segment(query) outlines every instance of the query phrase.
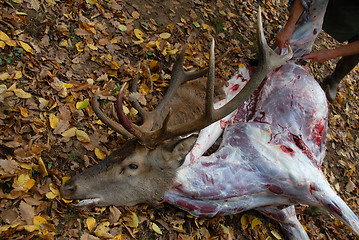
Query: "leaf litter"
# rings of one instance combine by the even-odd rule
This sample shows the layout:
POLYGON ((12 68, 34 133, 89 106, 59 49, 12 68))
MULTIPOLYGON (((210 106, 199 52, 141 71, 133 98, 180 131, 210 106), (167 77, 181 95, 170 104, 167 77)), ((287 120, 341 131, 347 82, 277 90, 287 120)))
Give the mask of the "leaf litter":
MULTIPOLYGON (((151 109, 156 105, 168 86, 169 74, 176 55, 190 35, 189 47, 186 53, 185 69, 190 70, 205 68, 208 61, 208 48, 211 36, 216 38, 216 54, 221 55, 228 49, 233 49, 216 67, 216 78, 227 80, 242 64, 240 58, 253 58, 255 54, 255 12, 258 5, 252 1, 192 1, 188 2, 170 1, 107 1, 93 0, 64 2, 55 0, 38 1, 38 0, 1 1, 0 28, 0 195, 0 238, 7 239, 162 239, 285 239, 278 224, 253 211, 230 216, 207 219, 196 218, 172 206, 161 204, 155 207, 144 204, 132 207, 98 207, 91 210, 75 210, 59 196, 59 187, 70 175, 98 162, 123 143, 124 139, 105 126, 94 115, 89 99, 96 90, 100 89, 101 106, 107 113, 111 113, 115 94, 122 85, 135 77, 138 63, 143 63, 140 69, 139 94, 132 94, 131 98, 136 99, 146 108, 151 109)), ((327 154, 323 169, 329 181, 355 212, 359 213, 357 160, 359 145, 358 66, 340 85, 338 97, 330 107, 327 154)), ((357 239, 343 224, 312 208, 297 206, 298 218, 306 228, 309 236, 314 239, 357 239)), ((285 22, 287 14, 285 4, 276 0, 268 0, 262 6, 264 10, 264 23, 267 39, 272 42, 276 34, 285 22)), ((319 82, 335 68, 335 60, 324 64, 312 64, 308 67, 319 82)), ((313 48, 333 47, 338 43, 329 36, 322 32, 313 48)), ((132 119, 137 120, 137 112, 129 105, 125 105, 132 119)))

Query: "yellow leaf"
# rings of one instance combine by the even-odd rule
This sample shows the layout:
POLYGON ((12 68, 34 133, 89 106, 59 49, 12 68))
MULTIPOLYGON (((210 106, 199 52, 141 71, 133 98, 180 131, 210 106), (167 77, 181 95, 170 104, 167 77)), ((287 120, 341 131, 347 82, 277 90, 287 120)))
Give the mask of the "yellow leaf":
POLYGON ((160 34, 160 38, 165 39, 167 39, 171 37, 171 34, 166 32, 160 34))
POLYGON ((92 230, 96 222, 95 218, 91 217, 88 217, 86 220, 86 225, 89 231, 93 231, 92 230))
POLYGON ((33 220, 33 224, 35 225, 39 225, 38 226, 42 224, 47 222, 46 219, 40 216, 35 216, 33 220))
POLYGON ((15 74, 14 79, 18 80, 18 79, 22 78, 22 72, 20 71, 16 71, 15 69, 15 74))
POLYGON ((55 5, 56 4, 55 0, 46 0, 46 2, 50 5, 55 5))
POLYGON ((4 49, 6 45, 4 41, 0 41, 0 48, 4 49))
POLYGON ((91 4, 96 4, 97 2, 97 0, 86 0, 86 3, 91 4))
POLYGON ((83 52, 84 50, 82 41, 78 42, 75 44, 75 45, 78 52, 83 52))
POLYGON ((2 31, 0 31, 0 40, 5 41, 5 42, 10 40, 10 38, 7 34, 2 31))
POLYGON ((57 195, 50 191, 51 192, 48 192, 44 195, 49 199, 54 199, 58 196, 57 195))
POLYGON ((262 225, 262 223, 258 218, 254 218, 252 221, 251 228, 254 229, 257 225, 260 226, 262 225))
POLYGON ((33 232, 38 229, 38 226, 34 225, 24 225, 24 229, 28 232, 33 232))
POLYGON ((125 106, 123 104, 123 111, 126 115, 130 113, 129 109, 125 106))
POLYGON ((1 94, 7 91, 7 86, 4 84, 0 84, 0 94, 1 94))
POLYGON ((132 220, 128 221, 127 222, 127 226, 134 228, 137 228, 139 224, 138 218, 136 214, 137 213, 132 212, 128 214, 128 217, 132 220))
POLYGON ((238 68, 244 68, 246 66, 244 64, 240 63, 238 64, 238 68))
POLYGON ((78 140, 82 142, 90 142, 90 139, 86 132, 77 129, 75 133, 78 140))
POLYGON ((25 99, 31 98, 32 95, 29 93, 28 93, 21 89, 14 89, 13 91, 17 97, 25 99))
POLYGON ((156 46, 156 42, 155 41, 151 41, 147 43, 146 47, 148 48, 152 48, 156 46))
POLYGON ((208 25, 203 23, 202 26, 203 29, 210 31, 211 29, 212 28, 208 25))
POLYGON ((59 46, 64 47, 65 47, 69 44, 68 43, 67 39, 62 40, 59 45, 59 46))
POLYGON ((144 33, 140 30, 138 29, 134 29, 134 31, 135 35, 138 39, 143 41, 143 37, 144 33))
POLYGON ((104 160, 102 159, 106 158, 106 154, 102 152, 99 148, 95 148, 95 154, 99 159, 104 160))
POLYGON ((82 101, 76 103, 76 108, 79 110, 86 108, 89 104, 89 99, 87 98, 82 101))
POLYGON ((228 15, 231 17, 236 17, 237 15, 233 13, 229 12, 228 15))
POLYGON ((25 185, 28 191, 29 190, 35 185, 35 180, 33 179, 29 179, 25 184, 25 185))
POLYGON ((109 225, 111 224, 107 221, 105 222, 103 222, 99 224, 96 228, 94 232, 96 236, 101 237, 106 237, 104 236, 109 235, 108 232, 110 230, 109 225))
POLYGON ((154 231, 159 234, 162 235, 163 234, 161 230, 156 223, 152 223, 152 227, 153 231, 154 231))
POLYGON ((94 50, 98 50, 98 47, 93 44, 88 43, 87 46, 89 49, 94 50))
POLYGON ((245 213, 244 216, 243 214, 241 218, 240 222, 241 220, 241 225, 243 230, 247 229, 249 224, 248 217, 245 213))
POLYGON ((22 174, 18 176, 14 181, 12 185, 13 188, 17 190, 24 191, 28 190, 26 185, 25 185, 30 179, 30 177, 26 174, 22 174))
POLYGON ((15 40, 10 40, 5 42, 8 46, 12 46, 13 47, 17 46, 17 44, 15 40))
POLYGON ((55 185, 57 184, 51 183, 50 182, 49 187, 51 192, 57 196, 60 196, 60 192, 57 186, 55 185))
POLYGON ((74 201, 73 200, 69 200, 62 198, 62 201, 66 203, 70 203, 74 201))
POLYGON ((30 45, 22 41, 20 41, 20 44, 21 46, 26 52, 33 53, 33 51, 30 45))
POLYGON ((70 179, 71 179, 71 177, 65 176, 66 177, 62 177, 62 184, 66 182, 70 179))
POLYGON ((63 86, 67 89, 74 87, 73 86, 73 84, 67 83, 62 83, 63 86))
POLYGON ((28 110, 26 108, 18 107, 20 111, 20 114, 24 117, 28 117, 28 110))
POLYGON ((53 129, 55 129, 59 121, 59 120, 54 114, 50 114, 49 117, 50 127, 53 129))
POLYGON ((7 72, 3 72, 5 73, 1 73, 0 76, 0 80, 2 81, 8 79, 10 76, 11 75, 7 72))
POLYGON ((64 137, 70 138, 76 135, 76 130, 78 129, 75 127, 73 127, 69 129, 62 133, 61 135, 64 137))
POLYGON ((178 51, 178 49, 173 49, 166 52, 170 55, 175 55, 178 51))

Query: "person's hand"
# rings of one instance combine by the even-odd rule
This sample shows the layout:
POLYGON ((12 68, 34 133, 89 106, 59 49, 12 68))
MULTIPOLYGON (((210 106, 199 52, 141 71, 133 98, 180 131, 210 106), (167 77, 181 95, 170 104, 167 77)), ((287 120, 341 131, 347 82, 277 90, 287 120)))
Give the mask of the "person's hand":
POLYGON ((276 45, 281 49, 288 47, 289 45, 290 40, 292 36, 293 30, 292 30, 288 28, 283 28, 277 35, 275 41, 276 41, 276 45))
POLYGON ((326 61, 330 60, 337 57, 334 50, 332 49, 323 49, 318 51, 312 52, 304 56, 303 58, 306 59, 310 60, 314 62, 318 62, 322 63, 326 61))

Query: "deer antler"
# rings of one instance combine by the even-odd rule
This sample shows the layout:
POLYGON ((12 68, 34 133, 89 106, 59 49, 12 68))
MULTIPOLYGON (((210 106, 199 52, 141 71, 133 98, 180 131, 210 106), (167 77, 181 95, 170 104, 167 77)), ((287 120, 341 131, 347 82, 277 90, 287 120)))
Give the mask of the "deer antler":
POLYGON ((214 109, 213 104, 215 69, 214 40, 211 42, 209 68, 204 70, 192 73, 185 72, 183 68, 184 56, 187 43, 175 63, 172 72, 170 86, 166 94, 155 110, 149 113, 144 114, 144 124, 141 126, 137 126, 128 119, 123 112, 122 105, 122 99, 124 88, 119 92, 117 104, 117 109, 121 125, 128 131, 136 137, 141 144, 149 147, 153 147, 165 140, 197 131, 221 119, 231 113, 247 99, 250 97, 250 96, 260 84, 269 72, 283 64, 292 57, 292 51, 289 47, 289 53, 282 56, 277 55, 273 50, 268 47, 264 35, 261 17, 261 11, 259 7, 258 14, 257 31, 258 39, 258 43, 260 51, 259 56, 259 64, 251 78, 241 92, 225 105, 219 109, 214 109), (172 111, 169 111, 163 123, 161 128, 151 131, 143 131, 143 126, 150 126, 153 121, 153 117, 157 115, 173 95, 176 90, 183 82, 197 78, 208 72, 209 72, 207 84, 205 110, 203 114, 196 119, 185 123, 173 126, 168 126, 168 120, 172 111))
POLYGON ((93 97, 92 98, 92 106, 95 113, 101 121, 110 127, 115 131, 119 133, 125 137, 126 138, 134 138, 134 135, 133 135, 126 130, 122 125, 116 122, 110 118, 104 113, 102 112, 100 108, 97 100, 98 96, 98 90, 99 92, 98 88, 97 90, 93 97))

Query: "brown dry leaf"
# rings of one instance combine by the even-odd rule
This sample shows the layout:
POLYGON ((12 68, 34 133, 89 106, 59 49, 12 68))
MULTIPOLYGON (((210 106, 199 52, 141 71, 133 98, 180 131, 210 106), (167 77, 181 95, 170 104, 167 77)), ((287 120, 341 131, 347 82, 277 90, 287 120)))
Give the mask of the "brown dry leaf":
POLYGON ((33 207, 27 203, 23 201, 21 201, 19 207, 19 212, 22 218, 27 224, 31 224, 33 223, 33 219, 35 215, 35 211, 33 207))
POLYGON ((109 220, 111 225, 112 225, 117 222, 118 222, 122 214, 120 210, 116 207, 114 206, 110 206, 109 211, 110 211, 109 220))
POLYGON ((0 159, 0 167, 6 172, 11 173, 9 174, 14 174, 18 169, 19 165, 15 160, 9 159, 5 159, 7 160, 0 159))

